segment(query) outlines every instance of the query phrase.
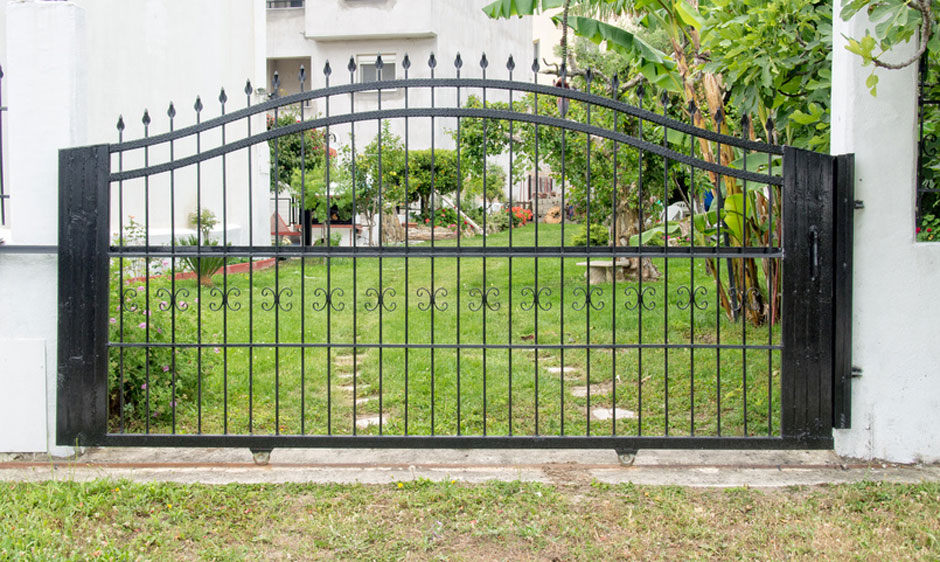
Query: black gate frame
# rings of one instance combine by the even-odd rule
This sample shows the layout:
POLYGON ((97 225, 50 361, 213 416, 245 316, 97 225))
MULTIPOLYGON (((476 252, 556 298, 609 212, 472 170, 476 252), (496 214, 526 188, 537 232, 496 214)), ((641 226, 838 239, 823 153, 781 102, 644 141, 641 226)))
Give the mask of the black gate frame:
MULTIPOLYGON (((112 144, 61 150, 59 162, 59 310, 56 444, 64 446, 137 446, 248 447, 254 449, 286 447, 598 448, 633 450, 647 448, 744 449, 827 449, 833 446, 832 429, 850 427, 851 365, 852 253, 854 198, 854 156, 835 157, 790 147, 783 148, 783 268, 790 273, 783 276, 781 414, 781 437, 687 436, 384 436, 108 434, 108 333, 108 292, 111 161, 112 144)), ((558 88, 554 95, 577 98, 579 94, 558 88)), ((698 130, 719 140, 724 136, 698 130)))

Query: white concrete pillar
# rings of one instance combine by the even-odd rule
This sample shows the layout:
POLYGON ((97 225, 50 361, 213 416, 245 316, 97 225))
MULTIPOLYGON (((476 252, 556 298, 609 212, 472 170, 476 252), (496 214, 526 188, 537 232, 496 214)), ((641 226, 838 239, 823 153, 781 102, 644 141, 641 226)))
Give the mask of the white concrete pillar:
MULTIPOLYGON (((11 212, 12 239, 16 244, 55 245, 58 241, 58 152, 60 148, 84 144, 87 137, 86 115, 84 10, 70 2, 25 1, 8 4, 6 16, 7 66, 6 92, 8 135, 4 140, 9 146, 8 178, 11 212)), ((56 372, 57 312, 57 261, 55 255, 17 256, 6 254, 0 258, 0 357, 0 451, 47 451, 66 455, 71 449, 54 447, 56 372)))
MULTIPOLYGON (((833 33, 832 112, 831 153, 856 153, 856 198, 864 201, 865 208, 855 213, 853 344, 853 364, 862 368, 862 376, 853 381, 852 429, 834 431, 837 453, 855 458, 878 458, 898 462, 939 461, 940 453, 940 349, 935 343, 940 311, 940 244, 914 242, 914 219, 917 143, 917 65, 896 71, 877 70, 880 80, 876 98, 864 85, 872 67, 862 67, 860 58, 846 50, 846 37, 862 37, 869 23, 864 13, 845 23, 839 16, 841 2, 836 2, 833 33)), ((889 60, 905 60, 913 51, 914 45, 904 45, 888 55, 889 60)))

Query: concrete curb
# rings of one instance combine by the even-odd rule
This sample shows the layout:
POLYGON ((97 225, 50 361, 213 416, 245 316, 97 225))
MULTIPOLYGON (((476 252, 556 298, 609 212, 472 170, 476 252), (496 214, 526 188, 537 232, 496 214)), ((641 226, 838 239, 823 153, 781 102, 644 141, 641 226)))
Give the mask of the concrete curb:
POLYGON ((940 480, 940 465, 891 465, 879 463, 847 462, 829 451, 640 451, 631 465, 623 464, 615 452, 607 450, 466 450, 360 449, 274 450, 267 465, 254 465, 250 451, 235 449, 92 449, 77 457, 65 459, 38 455, 0 455, 0 481, 86 481, 100 479, 216 484, 304 483, 383 484, 420 479, 474 483, 490 481, 520 481, 559 484, 585 484, 594 481, 612 484, 675 485, 695 487, 750 487, 769 488, 876 481, 911 483, 940 480))

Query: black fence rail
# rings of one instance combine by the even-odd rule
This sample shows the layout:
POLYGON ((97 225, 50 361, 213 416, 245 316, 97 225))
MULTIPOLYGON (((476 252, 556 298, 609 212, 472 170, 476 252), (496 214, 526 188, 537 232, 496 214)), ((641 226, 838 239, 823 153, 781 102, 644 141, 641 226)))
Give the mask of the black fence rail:
POLYGON ((118 120, 118 143, 62 152, 62 221, 60 265, 63 282, 59 441, 119 445, 290 446, 829 447, 833 420, 833 341, 835 171, 832 158, 768 144, 774 125, 739 118, 735 137, 725 116, 664 96, 657 100, 590 73, 572 87, 540 86, 538 62, 521 73, 510 56, 495 80, 485 55, 469 79, 459 55, 444 76, 433 54, 416 77, 408 56, 399 62, 403 78, 383 81, 381 56, 375 62, 377 81, 361 82, 352 58, 339 86, 328 62, 312 90, 305 69, 297 77, 300 93, 253 103, 254 87, 246 83, 242 108, 233 111, 224 89, 211 119, 201 98, 187 112, 194 124, 179 128, 177 108, 170 104, 158 134, 149 111, 141 117, 142 139, 125 140, 129 122, 118 120), (563 212, 575 218, 551 224, 534 221, 513 200, 512 184, 536 170, 556 177, 563 212), (299 205, 300 232, 292 245, 283 245, 275 217, 269 217, 270 197, 284 197, 284 185, 299 205), (492 183, 508 198, 501 207, 487 204, 492 183))
POLYGON ((938 76, 938 54, 927 50, 921 59, 919 67, 918 122, 919 131, 917 181, 916 188, 916 238, 922 241, 933 241, 940 240, 940 136, 940 76, 938 76))
POLYGON ((3 117, 8 108, 3 105, 3 96, 2 98, 3 89, 4 71, 0 66, 0 226, 7 226, 7 200, 10 198, 6 191, 4 157, 4 134, 3 117))

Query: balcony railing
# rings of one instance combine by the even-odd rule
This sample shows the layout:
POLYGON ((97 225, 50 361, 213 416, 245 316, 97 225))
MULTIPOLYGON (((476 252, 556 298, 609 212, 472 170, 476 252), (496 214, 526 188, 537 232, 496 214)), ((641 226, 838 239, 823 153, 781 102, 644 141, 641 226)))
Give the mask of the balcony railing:
POLYGON ((267 0, 267 8, 270 9, 297 8, 304 8, 304 0, 267 0))

